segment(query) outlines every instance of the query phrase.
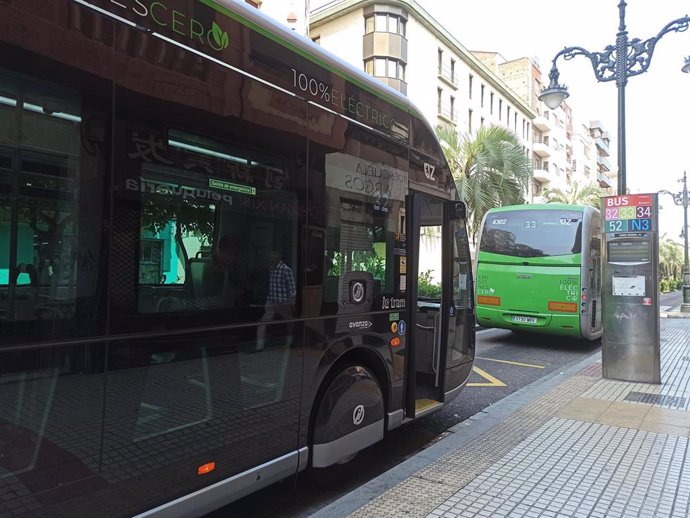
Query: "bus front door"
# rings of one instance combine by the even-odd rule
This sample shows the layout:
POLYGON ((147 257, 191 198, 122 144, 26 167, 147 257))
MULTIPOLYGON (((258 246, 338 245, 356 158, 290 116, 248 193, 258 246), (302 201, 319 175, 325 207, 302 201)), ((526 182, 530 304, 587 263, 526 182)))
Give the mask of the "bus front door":
MULTIPOLYGON (((433 197, 422 193, 412 193, 409 198, 411 213, 408 231, 409 241, 408 274, 410 305, 409 317, 411 322, 407 353, 406 394, 406 416, 417 417, 436 410, 443 404, 448 385, 446 381, 447 368, 453 369, 455 362, 467 363, 468 358, 449 353, 453 350, 467 350, 471 344, 467 343, 465 330, 457 334, 458 310, 465 315, 467 308, 458 308, 458 296, 463 286, 468 306, 471 310, 469 278, 471 272, 468 253, 458 254, 458 233, 464 233, 464 220, 458 220, 458 203, 433 197), (465 268, 462 274, 458 271, 464 257, 465 268)), ((460 250, 467 251, 466 238, 464 234, 460 250)))

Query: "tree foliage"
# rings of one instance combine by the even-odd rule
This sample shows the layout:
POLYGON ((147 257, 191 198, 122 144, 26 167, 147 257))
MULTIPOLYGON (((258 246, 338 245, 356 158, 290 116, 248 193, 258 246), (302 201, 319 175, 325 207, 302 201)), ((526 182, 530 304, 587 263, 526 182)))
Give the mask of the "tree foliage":
POLYGON ((548 188, 544 190, 543 197, 547 203, 559 203, 577 205, 589 205, 598 208, 600 204, 600 198, 606 194, 596 183, 582 184, 576 180, 569 183, 567 190, 564 191, 558 188, 548 188))
POLYGON ((468 223, 471 238, 474 243, 484 214, 493 207, 524 203, 528 184, 532 176, 531 162, 525 153, 517 136, 507 128, 495 125, 486 125, 479 128, 475 135, 460 134, 453 128, 442 126, 437 127, 437 133, 457 185, 460 197, 467 205, 469 214, 468 223))
POLYGON ((659 275, 662 284, 668 288, 661 291, 668 291, 671 289, 675 289, 682 279, 682 274, 684 257, 681 245, 667 238, 661 238, 659 245, 659 275))

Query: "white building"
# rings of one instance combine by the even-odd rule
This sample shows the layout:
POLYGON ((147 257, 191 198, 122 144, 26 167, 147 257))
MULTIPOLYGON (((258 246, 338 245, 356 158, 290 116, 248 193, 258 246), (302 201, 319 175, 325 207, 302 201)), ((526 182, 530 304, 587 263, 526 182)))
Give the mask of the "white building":
POLYGON ((353 65, 360 68, 407 95, 433 126, 440 124, 452 125, 459 133, 472 134, 482 124, 498 124, 511 129, 521 141, 526 154, 533 160, 534 177, 526 195, 529 202, 539 202, 545 188, 567 189, 568 183, 574 179, 584 183, 597 182, 604 187, 609 185, 607 163, 608 149, 598 148, 595 154, 599 158, 593 173, 586 175, 584 150, 591 148, 597 139, 608 144, 608 134, 593 136, 590 130, 574 132, 572 111, 565 101, 557 110, 549 110, 537 97, 543 88, 541 71, 535 60, 524 58, 507 61, 497 52, 470 52, 415 0, 312 0, 310 11, 309 0, 256 0, 248 3, 260 4, 260 9, 298 31, 353 65))

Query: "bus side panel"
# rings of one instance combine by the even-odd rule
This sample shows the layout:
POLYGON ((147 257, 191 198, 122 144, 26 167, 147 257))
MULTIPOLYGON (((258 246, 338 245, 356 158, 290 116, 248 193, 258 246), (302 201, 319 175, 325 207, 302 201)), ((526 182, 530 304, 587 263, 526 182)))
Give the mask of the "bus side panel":
MULTIPOLYGON (((305 316, 313 317, 306 324, 306 347, 302 415, 306 417, 302 424, 300 441, 307 438, 309 431, 305 427, 315 406, 321 384, 336 363, 361 362, 375 374, 386 398, 386 413, 401 409, 403 402, 403 385, 407 336, 405 318, 407 307, 405 282, 407 246, 405 235, 405 198, 408 188, 408 151, 406 147, 332 113, 309 106, 310 131, 308 172, 309 218, 310 229, 318 229, 323 237, 313 247, 319 262, 319 275, 305 274, 309 296, 305 316)), ((398 125, 407 126, 407 115, 387 105, 378 108, 396 118, 398 125)), ((329 81, 340 85, 342 78, 329 75, 329 81)), ((376 99, 369 99, 373 103, 381 103, 376 99)))
POLYGON ((580 336, 580 317, 579 313, 580 287, 580 266, 549 267, 514 264, 510 265, 485 262, 480 258, 477 270, 477 305, 476 310, 478 323, 483 326, 576 336, 580 336))
MULTIPOLYGON (((305 102, 125 24, 118 25, 115 65, 114 211, 110 263, 110 330, 117 335, 136 333, 136 338, 110 343, 103 438, 103 471, 117 500, 129 504, 121 513, 129 515, 150 509, 291 454, 298 450, 304 327, 299 319, 302 297, 301 230, 307 222, 305 178, 307 149, 305 102)), ((234 39, 224 58, 239 66, 252 60, 268 59, 273 43, 231 19, 218 19, 234 39)), ((197 3, 199 14, 216 15, 197 3)), ((229 485, 230 497, 239 485, 229 485)))

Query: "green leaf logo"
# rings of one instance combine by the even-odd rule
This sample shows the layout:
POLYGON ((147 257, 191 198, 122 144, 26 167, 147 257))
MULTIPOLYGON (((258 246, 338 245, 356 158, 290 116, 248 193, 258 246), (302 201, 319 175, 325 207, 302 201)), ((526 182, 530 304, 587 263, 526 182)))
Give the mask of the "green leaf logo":
POLYGON ((229 37, 227 32, 223 31, 219 25, 214 21, 212 25, 211 34, 219 50, 223 50, 229 46, 229 37))

